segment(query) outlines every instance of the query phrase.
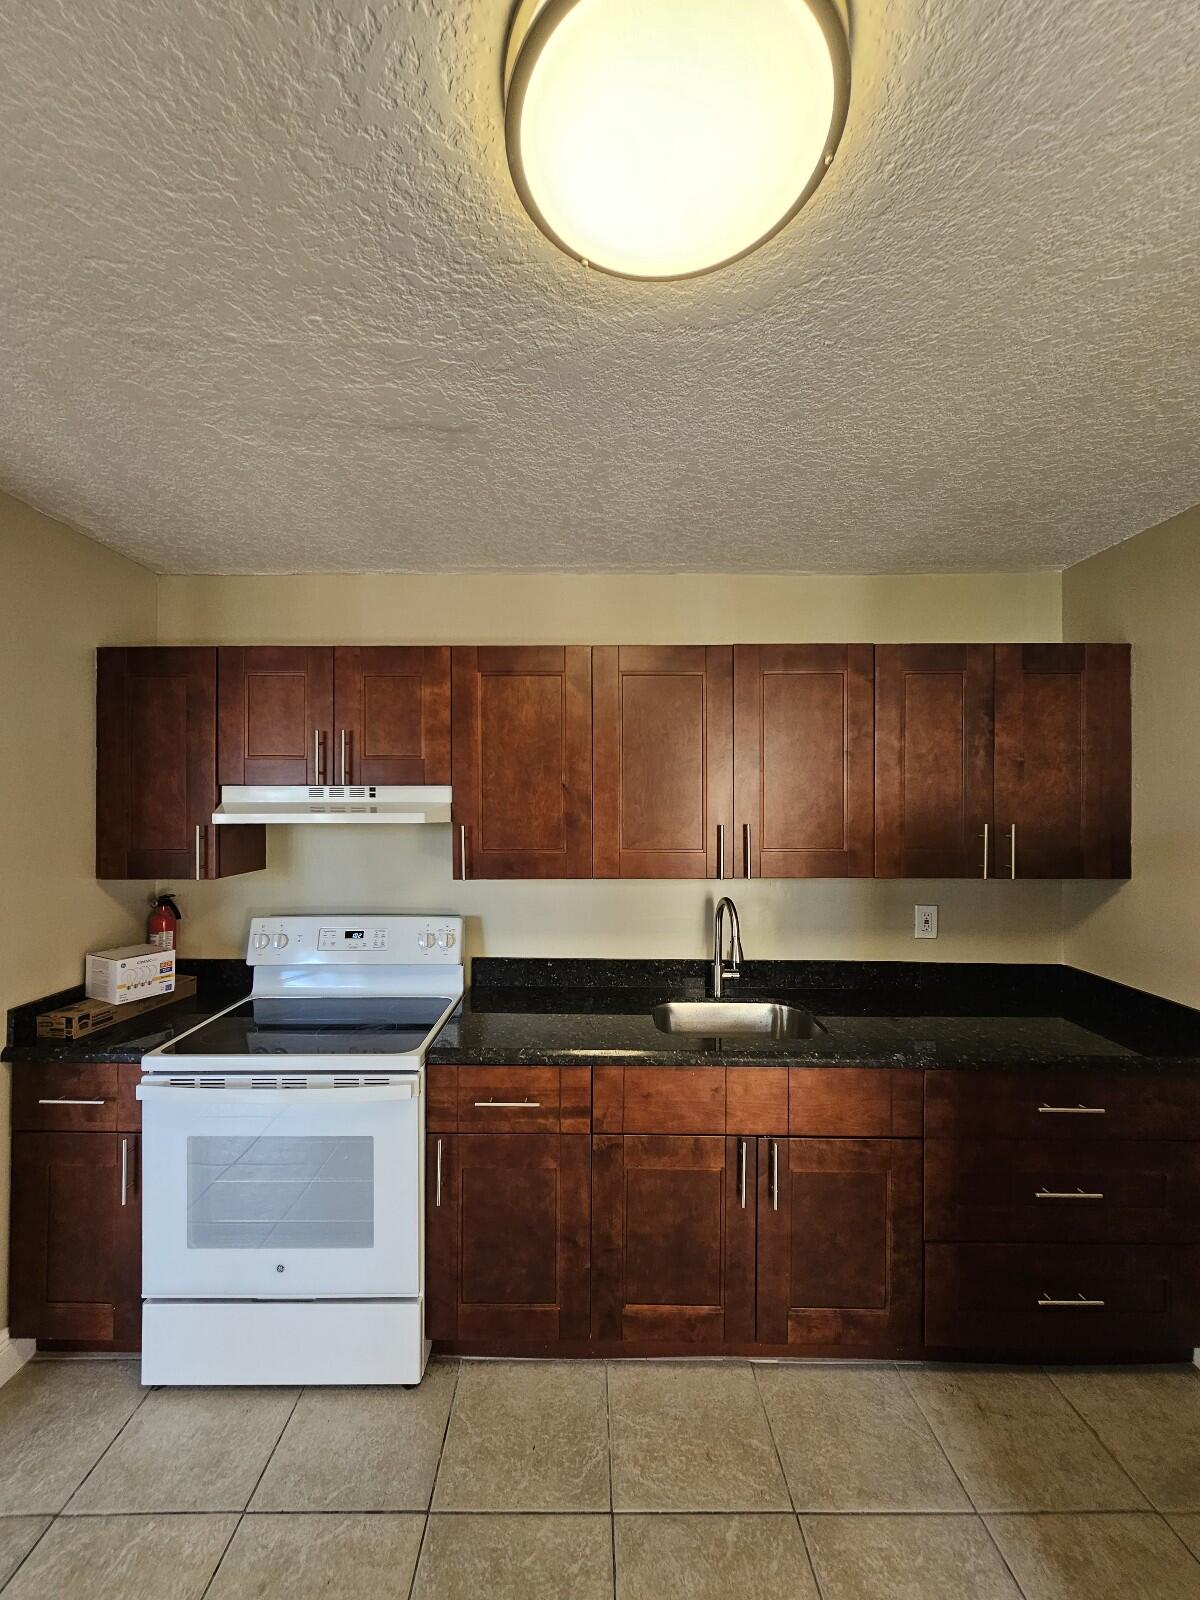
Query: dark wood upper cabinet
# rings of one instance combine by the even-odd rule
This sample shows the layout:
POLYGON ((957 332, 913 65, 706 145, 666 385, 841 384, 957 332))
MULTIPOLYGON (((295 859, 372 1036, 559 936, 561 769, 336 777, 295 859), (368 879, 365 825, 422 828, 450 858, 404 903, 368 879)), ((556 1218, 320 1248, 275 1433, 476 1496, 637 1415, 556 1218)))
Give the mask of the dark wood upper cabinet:
POLYGON ((338 782, 333 733, 333 649, 288 646, 222 647, 219 652, 219 782, 232 785, 281 784, 330 784, 338 782))
POLYGON ((735 870, 743 877, 821 877, 872 876, 874 869, 874 648, 870 645, 758 645, 734 647, 735 870))
POLYGON ((875 809, 875 876, 883 878, 920 877, 982 877, 994 872, 994 647, 990 645, 876 646, 875 809), (989 854, 985 874, 985 827, 989 854))
POLYGON ((595 877, 664 879, 731 876, 734 869, 732 788, 733 750, 733 647, 676 646, 620 647, 594 649, 595 877))
POLYGON ((452 652, 452 683, 454 862, 456 876, 472 878, 583 878, 591 876, 592 810, 592 651, 585 647, 493 647, 455 648, 452 652))
POLYGON ((921 1141, 874 1139, 761 1139, 759 1153, 758 1216, 757 1337, 761 1343, 884 1355, 919 1344, 921 1311, 922 1201, 921 1141))
POLYGON ((449 784, 450 778, 450 652, 448 647, 337 647, 334 653, 334 747, 330 781, 341 784, 449 784))
POLYGON ((101 878, 217 878, 265 866, 265 831, 260 827, 218 828, 210 822, 217 800, 217 650, 210 648, 102 648, 97 655, 97 876, 101 878))
POLYGON ((589 1314, 589 1167, 587 1134, 429 1134, 427 1141, 427 1330, 430 1337, 466 1341, 493 1339, 534 1340, 587 1339, 589 1314))
POLYGON ((720 1345, 754 1338, 755 1216, 755 1140, 730 1137, 613 1135, 598 1135, 593 1142, 592 1254, 593 1258, 592 1335, 594 1339, 694 1345, 720 1345))
POLYGON ((1130 650, 1126 644, 1020 644, 995 646, 995 822, 997 837, 996 875, 1023 878, 1117 878, 1130 876, 1131 788, 1130 717, 1130 650))

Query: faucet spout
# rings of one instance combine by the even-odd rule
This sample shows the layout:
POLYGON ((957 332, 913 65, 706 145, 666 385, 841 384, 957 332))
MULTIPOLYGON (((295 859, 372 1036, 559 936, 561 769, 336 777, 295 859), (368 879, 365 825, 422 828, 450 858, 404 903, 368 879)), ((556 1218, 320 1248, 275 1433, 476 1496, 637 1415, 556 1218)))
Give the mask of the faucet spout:
POLYGON ((744 958, 741 941, 739 916, 734 902, 727 896, 721 898, 715 909, 712 972, 713 999, 722 998, 724 983, 740 977, 740 965, 744 958), (722 949, 726 916, 729 920, 728 952, 724 954, 722 949))

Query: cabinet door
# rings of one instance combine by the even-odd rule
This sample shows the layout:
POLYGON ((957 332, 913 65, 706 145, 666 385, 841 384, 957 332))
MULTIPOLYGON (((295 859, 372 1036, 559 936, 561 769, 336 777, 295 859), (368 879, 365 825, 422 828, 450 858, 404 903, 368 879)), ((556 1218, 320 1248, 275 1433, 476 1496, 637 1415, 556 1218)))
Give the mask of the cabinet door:
POLYGON ((578 878, 591 876, 592 771, 591 651, 585 647, 456 647, 452 652, 453 791, 455 872, 463 878, 578 878))
POLYGON ((593 652, 595 743, 595 876, 657 879, 723 877, 733 872, 732 803, 732 647, 599 647, 593 652))
POLYGON ((741 1342, 753 1339, 755 1181, 753 1140, 732 1137, 601 1135, 593 1140, 593 1280, 592 1331, 594 1339, 705 1345, 741 1342))
POLYGON ((999 876, 1043 878, 1126 878, 1130 871, 1130 653, 1127 645, 996 645, 995 810, 999 876))
POLYGON ((260 826, 237 829, 238 838, 225 841, 210 820, 217 801, 217 652, 211 648, 100 649, 97 668, 97 872, 98 878, 212 878, 260 868, 265 864, 265 832, 260 826))
POLYGON ((921 1147, 918 1140, 787 1139, 759 1141, 757 1339, 763 1343, 886 1356, 920 1341, 922 1224, 921 1147))
POLYGON ((980 877, 995 873, 993 825, 993 647, 989 645, 876 646, 876 799, 875 876, 882 877, 980 877))
POLYGON ((338 647, 334 653, 334 750, 330 769, 331 781, 342 784, 448 784, 450 780, 450 653, 447 647, 338 647))
POLYGON ((589 1218, 588 1139, 586 1135, 459 1134, 429 1136, 428 1166, 431 1195, 426 1238, 427 1330, 431 1337, 464 1341, 585 1339, 588 1331, 589 1277, 589 1218), (438 1194, 438 1144, 441 1148, 441 1180, 438 1194))
POLYGON ((221 784, 330 784, 337 781, 333 739, 333 651, 328 648, 257 646, 219 649, 219 772, 221 784))
POLYGON ((874 869, 874 648, 869 645, 737 646, 734 651, 736 872, 745 877, 823 877, 872 876, 874 869))
POLYGON ((13 1138, 10 1294, 10 1323, 13 1336, 88 1348, 137 1349, 140 1342, 140 1188, 139 1137, 134 1134, 86 1133, 16 1133, 13 1138))

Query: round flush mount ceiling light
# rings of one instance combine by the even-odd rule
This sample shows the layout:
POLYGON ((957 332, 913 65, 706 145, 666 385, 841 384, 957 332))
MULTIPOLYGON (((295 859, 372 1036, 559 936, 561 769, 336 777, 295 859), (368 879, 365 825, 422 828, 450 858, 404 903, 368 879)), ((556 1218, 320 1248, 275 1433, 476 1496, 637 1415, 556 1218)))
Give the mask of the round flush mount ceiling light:
POLYGON ((846 35, 833 0, 521 0, 512 19, 505 64, 505 126, 509 163, 518 193, 537 225, 563 250, 589 266, 632 278, 669 279, 704 273, 748 253, 785 226, 818 185, 833 155, 847 115, 850 74, 846 35))

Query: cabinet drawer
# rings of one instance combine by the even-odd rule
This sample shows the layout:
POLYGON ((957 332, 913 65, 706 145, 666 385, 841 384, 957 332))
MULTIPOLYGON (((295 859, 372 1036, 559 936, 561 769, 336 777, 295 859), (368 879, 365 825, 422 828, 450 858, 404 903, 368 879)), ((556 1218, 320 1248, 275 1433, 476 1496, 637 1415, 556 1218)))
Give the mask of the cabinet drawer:
POLYGON ((458 1072, 457 1101, 459 1130, 473 1132, 558 1132, 560 1123, 560 1068, 492 1067, 459 1067, 458 1072))
POLYGON ((929 1240, 1149 1243, 1200 1243, 1200 1144, 1180 1141, 958 1140, 931 1138, 925 1144, 925 1236, 929 1240))
POLYGON ((925 1073, 925 1135, 1087 1140, 1143 1138, 1200 1139, 1200 1075, 1091 1071, 1042 1072, 1019 1070, 1008 1072, 978 1071, 934 1071, 925 1073))
POLYGON ((58 1132, 115 1130, 119 1125, 118 1115, 120 1080, 118 1065, 111 1063, 58 1063, 42 1065, 18 1065, 12 1073, 12 1116, 14 1130, 58 1132))
POLYGON ((1092 1351, 1113 1354, 1190 1350, 1200 1338, 1200 1247, 1081 1244, 930 1244, 925 1250, 925 1334, 927 1346, 940 1348, 1067 1357, 1092 1351))

